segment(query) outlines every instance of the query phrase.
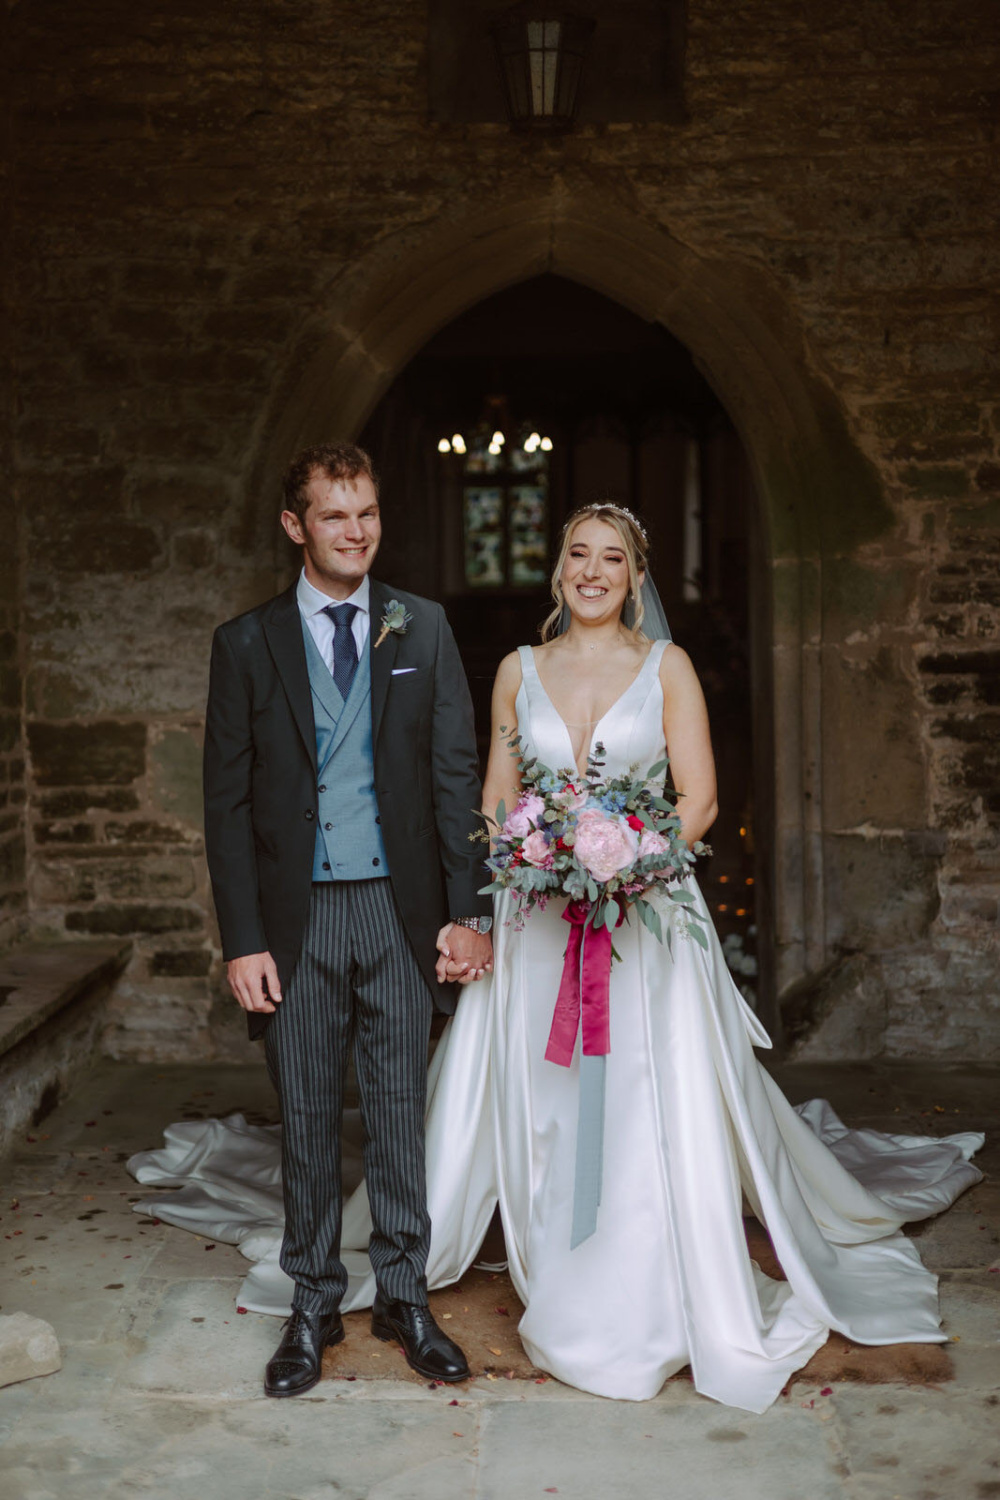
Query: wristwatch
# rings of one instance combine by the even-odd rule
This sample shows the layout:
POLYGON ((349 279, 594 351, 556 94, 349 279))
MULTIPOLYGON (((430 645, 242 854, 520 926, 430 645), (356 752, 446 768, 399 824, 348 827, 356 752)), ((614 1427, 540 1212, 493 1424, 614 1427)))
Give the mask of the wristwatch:
POLYGON ((492 917, 487 916, 479 917, 464 917, 452 918, 452 922, 456 925, 460 925, 482 935, 488 934, 491 930, 493 923, 492 917))

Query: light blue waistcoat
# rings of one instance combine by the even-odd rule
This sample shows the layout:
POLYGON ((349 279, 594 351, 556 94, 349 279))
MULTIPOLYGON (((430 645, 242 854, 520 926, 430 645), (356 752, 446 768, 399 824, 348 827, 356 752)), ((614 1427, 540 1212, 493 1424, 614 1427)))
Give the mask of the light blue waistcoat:
POLYGON ((314 711, 318 776, 318 821, 312 881, 372 879, 388 875, 389 870, 380 828, 374 787, 370 655, 363 649, 346 702, 340 693, 306 623, 302 622, 314 711))

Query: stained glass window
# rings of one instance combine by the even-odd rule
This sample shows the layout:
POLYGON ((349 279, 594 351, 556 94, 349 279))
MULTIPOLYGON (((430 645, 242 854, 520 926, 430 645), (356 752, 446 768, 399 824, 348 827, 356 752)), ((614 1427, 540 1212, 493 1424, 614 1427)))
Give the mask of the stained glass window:
POLYGON ((546 583, 549 567, 549 516, 548 453, 542 452, 525 453, 522 447, 513 445, 499 454, 489 452, 487 443, 470 442, 463 464, 466 481, 463 494, 465 576, 467 585, 474 588, 535 587, 546 583), (487 475, 492 483, 481 482, 487 475))

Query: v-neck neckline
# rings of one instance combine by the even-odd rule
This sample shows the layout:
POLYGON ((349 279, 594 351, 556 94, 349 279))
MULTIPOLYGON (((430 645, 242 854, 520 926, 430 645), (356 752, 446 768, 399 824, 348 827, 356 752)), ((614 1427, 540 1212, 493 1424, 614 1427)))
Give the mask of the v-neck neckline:
MULTIPOLYGON (((633 679, 592 726, 590 737, 586 747, 588 764, 593 747, 597 738, 597 731, 607 718, 631 692, 643 676, 655 651, 657 642, 653 641, 650 646, 645 659, 633 679)), ((575 755, 570 727, 558 710, 542 679, 535 660, 534 649, 529 645, 528 649, 531 666, 540 690, 556 718, 564 729, 570 754, 570 762, 578 776, 586 777, 586 768, 581 770, 575 755)))

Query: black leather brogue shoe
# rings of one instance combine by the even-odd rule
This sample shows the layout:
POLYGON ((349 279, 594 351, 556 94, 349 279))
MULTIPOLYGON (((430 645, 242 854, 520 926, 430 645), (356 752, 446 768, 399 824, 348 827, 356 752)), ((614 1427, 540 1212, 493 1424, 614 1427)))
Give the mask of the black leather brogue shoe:
POLYGON ((302 1394, 313 1388, 321 1378, 323 1349, 340 1343, 344 1337, 344 1328, 339 1310, 328 1314, 319 1314, 293 1309, 276 1352, 267 1365, 264 1386, 265 1394, 274 1397, 284 1397, 302 1394))
POLYGON ((371 1330, 374 1336, 386 1342, 396 1342, 401 1346, 410 1368, 429 1379, 451 1383, 470 1379, 469 1365, 461 1349, 441 1330, 427 1306, 383 1299, 377 1295, 372 1310, 371 1330))

